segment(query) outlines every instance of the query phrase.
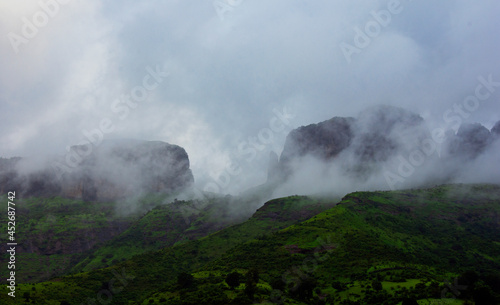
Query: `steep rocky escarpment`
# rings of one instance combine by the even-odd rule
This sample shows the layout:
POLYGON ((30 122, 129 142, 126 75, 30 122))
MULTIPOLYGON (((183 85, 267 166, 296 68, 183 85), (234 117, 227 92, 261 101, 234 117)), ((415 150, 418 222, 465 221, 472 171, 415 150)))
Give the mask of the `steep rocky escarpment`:
POLYGON ((473 159, 483 153, 494 140, 493 134, 485 127, 478 123, 472 124, 462 124, 459 128, 456 134, 449 134, 447 141, 447 148, 446 152, 451 156, 466 159, 473 159))
POLYGON ((500 137, 500 121, 498 121, 498 123, 497 121, 493 127, 492 126, 491 132, 492 136, 496 139, 499 139, 500 137))
POLYGON ((350 145, 354 136, 354 127, 355 119, 351 118, 335 117, 331 119, 317 124, 311 124, 307 126, 300 127, 291 131, 287 137, 284 148, 280 158, 281 162, 287 162, 294 158, 300 157, 311 154, 324 159, 329 159, 333 158, 350 145))
POLYGON ((29 161, 17 158, 3 159, 0 170, 0 188, 2 192, 14 190, 23 196, 42 196, 46 197, 57 196, 88 200, 113 200, 150 192, 174 193, 182 190, 192 184, 194 180, 189 165, 189 158, 184 149, 179 146, 157 141, 156 142, 123 140, 123 141, 106 141, 92 150, 90 154, 85 153, 90 148, 82 146, 72 146, 68 154, 84 156, 76 166, 70 166, 64 163, 48 162, 45 166, 34 169, 30 168, 29 161), (57 172, 54 168, 66 170, 57 172))
POLYGON ((277 173, 268 176, 285 178, 291 173, 294 161, 300 163, 300 159, 306 156, 311 156, 324 162, 334 162, 342 155, 349 155, 343 159, 342 164, 347 171, 366 171, 366 167, 378 162, 384 161, 401 151, 409 151, 420 144, 428 135, 423 119, 418 115, 400 108, 388 106, 377 106, 364 111, 356 118, 335 117, 326 121, 297 128, 288 134, 277 168, 277 173))
MULTIPOLYGON (((334 168, 336 174, 352 178, 356 181, 367 181, 371 176, 372 180, 383 181, 388 167, 399 176, 398 181, 404 181, 423 165, 427 167, 422 174, 432 172, 427 180, 424 176, 414 177, 418 183, 443 183, 452 181, 464 164, 475 160, 480 156, 491 152, 500 139, 500 121, 490 130, 478 123, 463 123, 455 134, 451 129, 443 141, 436 140, 422 117, 402 108, 382 105, 370 108, 362 112, 355 118, 335 117, 326 121, 301 127, 291 131, 287 137, 282 153, 278 160, 273 156, 268 171, 268 182, 275 184, 285 181, 292 175, 301 175, 301 172, 318 173, 318 177, 323 173, 334 168), (312 164, 317 167, 315 171, 308 171, 312 164), (312 159, 315 163, 309 163, 312 159)), ((315 180, 311 175, 309 180, 315 180)))

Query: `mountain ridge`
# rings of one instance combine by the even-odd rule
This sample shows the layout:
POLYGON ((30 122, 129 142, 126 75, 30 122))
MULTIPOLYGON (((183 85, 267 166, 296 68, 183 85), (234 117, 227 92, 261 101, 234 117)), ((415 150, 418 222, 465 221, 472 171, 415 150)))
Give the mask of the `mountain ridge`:
POLYGON ((321 211, 302 216, 300 221, 294 216, 294 210, 300 211, 319 203, 318 199, 295 196, 269 201, 247 221, 192 241, 140 255, 111 267, 55 279, 43 284, 21 284, 20 292, 28 291, 31 299, 42 299, 39 290, 44 289, 43 296, 52 295, 51 299, 77 304, 93 298, 116 273, 126 274, 127 288, 113 295, 110 304, 121 304, 127 300, 145 303, 190 304, 226 304, 233 302, 240 304, 252 304, 250 295, 260 302, 278 302, 287 300, 296 304, 315 304, 321 301, 344 304, 357 300, 361 304, 397 304, 406 299, 421 300, 426 299, 433 300, 454 295, 446 291, 446 280, 451 276, 465 280, 468 272, 476 272, 477 278, 460 294, 461 301, 472 300, 479 302, 479 293, 493 300, 500 300, 495 291, 500 268, 500 235, 500 185, 440 185, 434 188, 393 191, 354 192, 343 197, 338 205, 332 200, 321 200, 328 205, 321 211), (226 275, 236 271, 244 278, 254 268, 259 271, 259 282, 247 282, 233 289, 226 285, 226 275), (282 228, 276 227, 276 212, 296 219, 282 228), (191 274, 193 278, 191 286, 183 288, 176 282, 179 274, 191 274), (271 231, 260 223, 263 219, 270 219, 267 223, 276 228, 271 231), (256 283, 253 293, 247 289, 256 283), (71 300, 69 296, 82 296, 71 300))
POLYGON ((86 201, 110 201, 132 196, 145 192, 154 192, 173 193, 182 191, 194 183, 194 179, 189 166, 189 159, 187 153, 182 147, 159 141, 125 140, 118 141, 104 141, 96 148, 90 148, 84 145, 72 145, 68 154, 76 154, 82 160, 73 168, 62 172, 54 171, 53 161, 35 165, 30 164, 31 160, 19 158, 3 159, 4 165, 0 167, 0 191, 15 190, 23 197, 38 196, 46 197, 57 196, 68 198, 82 199, 86 201))

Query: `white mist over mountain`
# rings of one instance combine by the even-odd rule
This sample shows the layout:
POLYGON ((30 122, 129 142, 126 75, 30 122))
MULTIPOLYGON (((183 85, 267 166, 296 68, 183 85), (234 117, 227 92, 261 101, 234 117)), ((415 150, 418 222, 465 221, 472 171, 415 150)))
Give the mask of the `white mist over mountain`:
MULTIPOLYGON (((354 117, 363 110, 377 104, 398 106, 422 115, 431 129, 457 130, 459 123, 480 122, 489 129, 500 119, 500 40, 498 35, 500 3, 494 0, 476 2, 460 1, 313 1, 235 1, 221 0, 197 2, 183 1, 129 1, 113 2, 98 0, 43 0, 6 2, 0 4, 0 118, 0 157, 35 157, 51 153, 64 158, 72 145, 118 138, 130 138, 162 141, 181 146, 187 151, 197 186, 225 193, 236 193, 265 181, 269 152, 281 153, 288 132, 297 127, 326 120, 335 116, 354 117), (228 10, 220 11, 221 1, 228 10)), ((494 175, 485 163, 481 163, 486 177, 494 175)))

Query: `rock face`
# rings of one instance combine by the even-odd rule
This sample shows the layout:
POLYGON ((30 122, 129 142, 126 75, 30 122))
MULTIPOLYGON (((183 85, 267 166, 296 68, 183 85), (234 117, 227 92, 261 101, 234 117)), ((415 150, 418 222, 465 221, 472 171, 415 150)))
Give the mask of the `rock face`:
MULTIPOLYGON (((21 160, 5 161, 10 166, 3 166, 7 169, 0 171, 1 191, 16 190, 24 196, 60 196, 81 199, 88 201, 101 200, 113 200, 144 193, 156 192, 171 193, 178 192, 192 184, 194 180, 190 169, 188 156, 184 149, 178 146, 162 142, 132 141, 122 141, 104 142, 81 160, 76 167, 69 167, 65 164, 54 162, 49 166, 33 171, 28 170, 21 160), (58 173, 55 169, 70 168, 66 171, 58 173)), ((84 156, 86 147, 80 146, 72 146, 69 154, 84 156)))
POLYGON ((278 155, 274 152, 270 152, 269 159, 267 175, 267 181, 275 181, 279 180, 279 159, 278 155))
POLYGON ((404 109, 396 107, 383 105, 370 108, 360 113, 357 119, 354 127, 355 135, 352 145, 353 155, 356 162, 366 163, 367 162, 378 162, 385 161, 396 153, 405 150, 411 150, 418 146, 422 140, 429 136, 423 119, 418 115, 404 109))
POLYGON ((334 160, 342 154, 349 154, 349 158, 344 158, 343 163, 347 171, 366 171, 365 167, 377 162, 384 161, 402 149, 409 150, 416 145, 428 135, 421 117, 415 114, 400 108, 388 106, 377 106, 362 112, 358 118, 349 118, 336 117, 320 123, 301 127, 290 132, 286 140, 283 151, 279 160, 279 170, 282 175, 274 175, 284 178, 290 173, 291 163, 298 160, 302 157, 309 155, 324 161, 334 160))
POLYGON ((462 124, 455 135, 451 135, 447 138, 448 142, 447 152, 450 157, 456 157, 466 159, 473 159, 483 153, 493 140, 493 136, 487 128, 477 123, 472 124, 462 124))
POLYGON ((291 173, 291 164, 296 160, 307 155, 311 155, 324 160, 329 160, 335 157, 347 147, 351 144, 354 135, 353 128, 355 120, 352 118, 335 117, 331 119, 320 123, 301 127, 290 132, 286 139, 283 151, 280 157, 279 162, 273 169, 268 169, 268 177, 273 177, 274 180, 282 180, 291 173))
MULTIPOLYGON (((323 167, 334 164, 341 175, 360 181, 367 179, 374 173, 383 173, 386 168, 408 169, 408 173, 401 170, 403 174, 411 175, 412 169, 423 165, 435 164, 437 168, 443 166, 442 172, 454 173, 454 168, 448 168, 465 161, 471 161, 487 151, 495 141, 500 141, 500 122, 497 122, 491 131, 479 124, 462 124, 456 134, 451 131, 443 145, 435 142, 423 118, 416 114, 398 107, 386 106, 376 106, 361 112, 357 118, 348 118, 336 117, 320 123, 301 127, 291 131, 287 137, 284 148, 277 165, 275 159, 271 164, 268 173, 268 182, 282 182, 288 179, 293 172, 300 175, 308 161, 307 157, 311 157, 315 160, 319 160, 323 167), (441 155, 436 154, 440 148, 441 155)), ((321 172, 320 166, 315 172, 321 172)))
POLYGON ((291 131, 287 137, 284 148, 280 158, 282 162, 287 162, 295 158, 304 156, 310 154, 323 159, 329 159, 333 158, 350 145, 354 135, 353 127, 355 120, 352 118, 335 117, 331 119, 320 123, 301 127, 291 131))
POLYGON ((496 122, 496 123, 491 130, 491 134, 496 138, 500 138, 500 121, 496 122))

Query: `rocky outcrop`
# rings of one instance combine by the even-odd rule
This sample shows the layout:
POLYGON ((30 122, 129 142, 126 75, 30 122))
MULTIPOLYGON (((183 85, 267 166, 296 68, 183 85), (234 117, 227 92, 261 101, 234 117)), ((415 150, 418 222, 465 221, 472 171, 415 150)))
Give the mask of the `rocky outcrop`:
POLYGON ((320 123, 301 127, 291 131, 287 137, 284 148, 280 158, 281 162, 287 162, 295 158, 311 154, 315 156, 326 160, 333 158, 350 145, 354 135, 353 127, 355 120, 352 118, 335 117, 331 119, 320 123))
POLYGON ((408 151, 419 145, 420 141, 429 136, 423 120, 420 116, 400 108, 389 106, 377 106, 364 111, 356 118, 335 117, 331 119, 317 124, 313 124, 295 129, 288 134, 279 162, 279 169, 281 178, 285 179, 292 170, 290 165, 305 156, 311 156, 324 161, 333 161, 342 154, 349 154, 349 158, 344 158, 342 166, 344 166, 347 172, 365 172, 372 164, 386 160, 397 152, 404 150, 408 151))
POLYGON ((500 138, 500 121, 496 122, 496 123, 491 130, 491 133, 493 137, 497 139, 500 138))
POLYGON ((271 151, 269 157, 268 169, 267 174, 267 181, 278 181, 280 177, 279 176, 279 158, 277 154, 275 152, 271 151))
MULTIPOLYGON (((436 142, 422 117, 405 109, 389 106, 376 106, 361 112, 357 118, 336 117, 320 123, 301 127, 291 131, 287 138, 279 161, 273 160, 270 164, 267 181, 277 185, 292 177, 292 185, 298 181, 303 184, 307 183, 296 176, 316 174, 320 177, 328 171, 333 169, 337 175, 355 182, 387 180, 387 176, 382 176, 389 171, 399 174, 398 184, 404 181, 420 166, 426 167, 420 176, 411 177, 418 183, 443 183, 451 181, 459 174, 461 166, 486 154, 492 154, 491 147, 497 147, 500 140, 500 121, 490 131, 480 124, 462 124, 456 133, 449 129, 444 143, 436 142), (424 178, 425 172, 431 172, 434 174, 424 178)), ((309 180, 315 179, 308 176, 309 180)))
POLYGON ((448 136, 447 142, 447 157, 467 159, 473 159, 482 154, 493 141, 493 137, 488 129, 479 123, 475 123, 471 124, 462 124, 455 135, 452 134, 448 136))
POLYGON ((418 146, 422 140, 429 136, 424 121, 419 115, 398 107, 382 105, 370 108, 360 113, 355 123, 354 130, 355 135, 351 147, 354 159, 359 163, 369 163, 385 161, 398 152, 411 150, 418 146))
MULTIPOLYGON (((194 180, 190 169, 188 156, 184 149, 178 146, 162 142, 134 141, 105 141, 86 156, 74 167, 69 167, 64 164, 56 168, 60 169, 65 167, 70 169, 63 172, 58 172, 54 170, 55 161, 41 169, 32 170, 21 160, 17 160, 14 166, 5 166, 6 170, 1 170, 0 177, 2 191, 11 190, 16 190, 24 196, 60 196, 81 199, 88 201, 101 200, 114 200, 144 193, 156 192, 171 193, 177 192, 191 185, 194 180)), ((82 155, 86 148, 82 146, 72 146, 69 153, 82 155)))

